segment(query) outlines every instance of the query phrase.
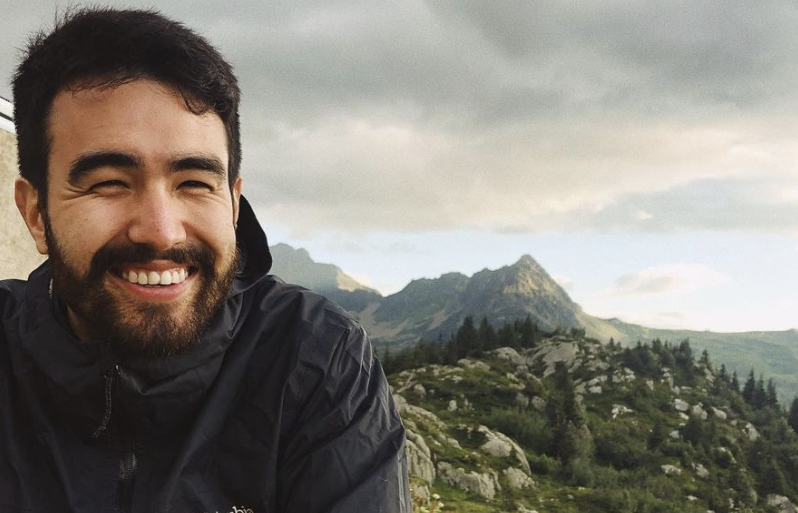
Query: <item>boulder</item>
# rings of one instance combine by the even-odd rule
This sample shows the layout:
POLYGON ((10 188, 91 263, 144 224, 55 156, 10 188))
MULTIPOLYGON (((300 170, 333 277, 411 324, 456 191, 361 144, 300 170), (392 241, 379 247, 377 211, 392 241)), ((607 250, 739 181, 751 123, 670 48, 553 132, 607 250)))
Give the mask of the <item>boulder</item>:
POLYGON ((506 347, 502 347, 489 352, 497 357, 497 359, 511 363, 517 366, 526 366, 526 357, 519 354, 514 348, 506 347))
POLYGON ((681 475, 682 470, 681 469, 677 467, 672 465, 667 464, 665 465, 661 465, 661 468, 663 472, 667 475, 681 475))
POLYGON ((514 441, 502 433, 496 431, 492 431, 485 426, 481 425, 476 430, 485 436, 486 442, 479 448, 484 452, 494 457, 509 458, 513 458, 528 475, 532 473, 528 461, 522 448, 514 441))
POLYGON ((781 513, 798 513, 798 509, 787 497, 780 495, 773 494, 769 494, 766 498, 767 504, 772 507, 775 507, 781 513))
POLYGON ((686 412, 690 409, 690 405, 686 401, 679 399, 674 399, 673 404, 675 410, 682 413, 686 412))
POLYGON ((473 471, 466 471, 461 467, 455 468, 450 464, 446 462, 439 462, 437 470, 440 478, 449 485, 467 492, 476 494, 486 499, 491 500, 495 498, 497 492, 501 490, 498 480, 498 475, 494 470, 490 470, 484 473, 480 473, 473 471))
POLYGON ((534 354, 534 359, 541 360, 545 363, 546 367, 543 375, 546 377, 554 373, 556 362, 563 362, 569 370, 575 370, 579 368, 582 363, 576 358, 579 351, 578 345, 574 342, 555 337, 552 341, 541 346, 534 354))
POLYGON ((447 427, 445 423, 433 413, 420 407, 410 404, 401 394, 394 394, 393 398, 400 416, 404 419, 405 416, 411 417, 414 416, 431 424, 438 430, 443 431, 447 429, 447 427))
POLYGON ((473 360, 466 358, 458 360, 457 364, 461 367, 468 369, 475 369, 487 371, 490 370, 490 366, 486 363, 478 360, 473 360))
POLYGON ((431 452, 422 436, 410 430, 406 430, 406 436, 407 440, 406 447, 406 451, 408 462, 408 473, 421 478, 430 485, 435 479, 436 474, 434 465, 431 458, 431 452))
POLYGON ((725 411, 714 407, 712 407, 711 410, 714 416, 719 419, 722 420, 727 420, 727 415, 725 411))
POLYGON ((633 413, 633 410, 623 405, 614 404, 612 408, 612 420, 616 419, 620 415, 633 413))
POLYGON ((531 403, 534 408, 539 411, 545 411, 547 407, 547 402, 539 396, 536 396, 531 399, 531 403))
POLYGON ((513 467, 508 467, 502 471, 510 486, 511 487, 518 490, 531 489, 535 488, 536 484, 533 479, 526 474, 523 470, 513 467))
POLYGON ((748 439, 752 442, 756 441, 760 436, 760 435, 756 429, 751 423, 747 423, 743 430, 744 434, 748 437, 748 439))
POLYGON ((706 478, 709 476, 709 472, 702 464, 698 463, 698 464, 694 463, 692 466, 697 476, 701 478, 706 478))
POLYGON ((696 404, 692 407, 691 411, 692 415, 699 417, 701 420, 705 420, 709 417, 708 416, 707 412, 704 410, 700 404, 696 404))

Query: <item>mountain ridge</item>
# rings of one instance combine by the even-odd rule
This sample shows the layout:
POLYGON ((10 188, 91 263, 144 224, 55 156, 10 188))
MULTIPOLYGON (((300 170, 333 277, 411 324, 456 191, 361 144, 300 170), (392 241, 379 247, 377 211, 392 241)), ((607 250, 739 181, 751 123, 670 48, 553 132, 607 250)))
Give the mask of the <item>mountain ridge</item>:
POLYGON ((446 339, 468 316, 478 319, 485 317, 495 326, 527 316, 543 330, 579 328, 585 330, 587 335, 605 342, 612 340, 626 344, 659 339, 676 343, 688 338, 698 350, 709 349, 733 371, 746 376, 752 367, 758 372, 765 372, 776 379, 780 394, 790 397, 798 393, 798 331, 730 333, 704 331, 655 329, 628 323, 616 318, 602 319, 586 313, 530 254, 525 254, 513 263, 494 270, 484 269, 470 276, 455 272, 446 273, 437 278, 423 278, 412 281, 399 292, 384 296, 349 277, 348 290, 336 286, 339 268, 331 264, 316 264, 306 251, 278 244, 275 254, 275 272, 287 281, 297 283, 322 293, 348 310, 362 323, 377 346, 404 347, 422 339, 431 340, 446 339))

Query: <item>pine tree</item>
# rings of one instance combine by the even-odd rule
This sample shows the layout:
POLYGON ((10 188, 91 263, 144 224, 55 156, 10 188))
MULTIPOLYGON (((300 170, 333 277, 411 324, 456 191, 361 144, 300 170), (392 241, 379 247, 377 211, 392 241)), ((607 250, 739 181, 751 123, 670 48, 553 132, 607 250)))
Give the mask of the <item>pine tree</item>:
POLYGON ((455 337, 457 350, 457 359, 477 354, 481 350, 480 346, 478 333, 471 316, 467 316, 464 320, 455 337))
POLYGON ((519 332, 520 346, 524 348, 531 348, 535 346, 537 341, 537 326, 533 323, 530 315, 528 315, 520 325, 518 329, 519 332))
POLYGON ((752 400, 752 404, 756 409, 760 409, 766 407, 766 393, 764 383, 764 379, 761 373, 760 376, 756 383, 754 391, 752 400))
POLYGON ((798 434, 798 395, 793 400, 789 411, 788 418, 788 422, 794 431, 798 434))
POLYGON ((730 382, 730 386, 732 390, 738 393, 740 393, 740 386, 738 376, 736 371, 734 371, 730 382))
POLYGON ((787 482, 783 472, 777 460, 771 454, 766 460, 760 476, 760 489, 765 495, 770 494, 784 495, 787 491, 787 482))
POLYGON ((712 370, 712 366, 709 357, 708 351, 705 348, 702 352, 701 358, 700 359, 700 363, 704 365, 708 369, 712 370))
POLYGON ((756 386, 755 374, 753 368, 752 368, 749 374, 749 376, 742 390, 741 394, 743 398, 747 403, 752 404, 753 402, 754 394, 756 386))
POLYGON ((777 407, 778 403, 776 387, 773 379, 771 377, 768 381, 767 386, 765 392, 765 405, 772 407, 777 407))
POLYGON ((495 349, 497 347, 497 335, 492 325, 488 321, 486 317, 483 317, 478 331, 479 345, 482 350, 488 350, 495 349))

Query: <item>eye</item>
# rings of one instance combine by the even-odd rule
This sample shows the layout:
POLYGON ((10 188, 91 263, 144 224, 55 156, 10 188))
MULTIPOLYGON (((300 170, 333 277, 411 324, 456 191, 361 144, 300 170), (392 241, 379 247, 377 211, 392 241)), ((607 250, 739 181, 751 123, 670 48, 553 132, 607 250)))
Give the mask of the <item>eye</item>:
POLYGON ((210 184, 205 182, 194 180, 188 180, 180 183, 180 188, 191 190, 204 190, 213 191, 214 187, 210 184))
POLYGON ((122 181, 118 180, 109 180, 105 181, 99 182, 93 185, 88 189, 91 191, 99 191, 97 192, 106 191, 113 191, 111 190, 126 188, 127 184, 122 181))

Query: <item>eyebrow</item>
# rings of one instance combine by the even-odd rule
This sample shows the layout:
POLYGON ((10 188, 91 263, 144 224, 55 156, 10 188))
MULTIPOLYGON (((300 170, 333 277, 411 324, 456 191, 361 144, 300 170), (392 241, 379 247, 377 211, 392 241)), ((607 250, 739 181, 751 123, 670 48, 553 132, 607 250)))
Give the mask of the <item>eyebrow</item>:
MULTIPOLYGON (((128 153, 112 151, 98 151, 84 154, 75 159, 70 166, 68 173, 68 182, 74 185, 97 169, 104 167, 131 168, 138 169, 143 167, 141 159, 128 153)), ((171 161, 169 167, 171 172, 176 172, 190 170, 197 170, 206 171, 222 179, 226 178, 226 170, 224 164, 216 157, 212 155, 200 154, 177 157, 171 161)))
POLYGON ((198 154, 200 155, 191 155, 177 158, 170 163, 170 168, 172 172, 188 170, 199 170, 209 172, 224 180, 227 175, 225 166, 218 158, 212 155, 198 154))
POLYGON ((99 151, 81 155, 71 163, 68 173, 68 183, 75 185, 82 179, 98 168, 107 167, 114 167, 137 168, 141 168, 141 160, 134 156, 126 153, 109 151, 99 151))

